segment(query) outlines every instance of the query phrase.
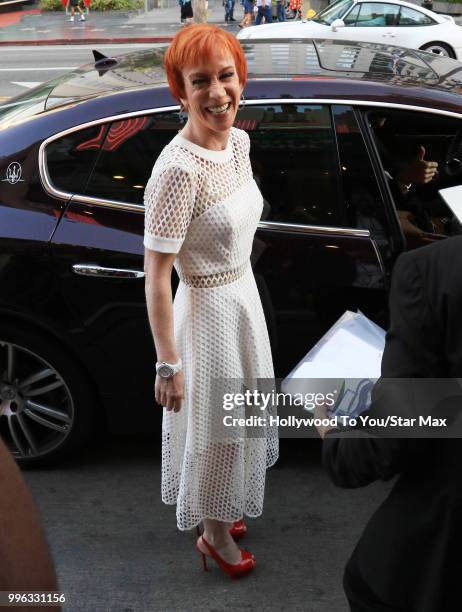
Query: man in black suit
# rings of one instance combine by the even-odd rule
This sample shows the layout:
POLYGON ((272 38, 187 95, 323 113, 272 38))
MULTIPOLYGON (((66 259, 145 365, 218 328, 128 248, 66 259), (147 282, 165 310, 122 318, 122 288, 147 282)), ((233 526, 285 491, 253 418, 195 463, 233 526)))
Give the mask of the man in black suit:
MULTIPOLYGON (((360 487, 377 480, 399 476, 389 496, 370 519, 345 569, 344 587, 352 612, 455 612, 461 609, 460 588, 462 581, 462 440, 454 438, 424 439, 388 438, 375 436, 366 431, 349 432, 324 428, 319 431, 323 438, 323 462, 333 481, 341 487, 360 487)), ((382 379, 462 378, 462 236, 457 236, 404 254, 397 260, 393 275, 390 299, 391 323, 382 360, 382 379)), ((395 415, 399 407, 390 402, 386 408, 395 415)), ((378 403, 374 395, 369 412, 374 412, 378 403)), ((462 401, 455 406, 462 411, 462 401)))

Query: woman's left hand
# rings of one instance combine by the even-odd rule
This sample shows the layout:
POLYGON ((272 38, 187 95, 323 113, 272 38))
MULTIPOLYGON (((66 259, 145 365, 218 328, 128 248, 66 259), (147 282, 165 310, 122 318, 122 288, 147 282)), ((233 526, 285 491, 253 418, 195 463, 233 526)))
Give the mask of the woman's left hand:
POLYGON ((184 397, 184 375, 181 370, 172 377, 167 379, 157 375, 155 382, 155 400, 168 411, 179 412, 181 408, 184 397))

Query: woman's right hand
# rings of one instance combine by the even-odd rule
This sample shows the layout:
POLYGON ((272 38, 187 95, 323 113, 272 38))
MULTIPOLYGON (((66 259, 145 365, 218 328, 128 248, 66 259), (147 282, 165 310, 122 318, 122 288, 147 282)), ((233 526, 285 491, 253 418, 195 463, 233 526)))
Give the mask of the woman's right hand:
POLYGON ((155 386, 155 400, 168 411, 179 412, 181 408, 184 397, 184 376, 183 371, 180 371, 170 378, 166 379, 156 375, 155 386))

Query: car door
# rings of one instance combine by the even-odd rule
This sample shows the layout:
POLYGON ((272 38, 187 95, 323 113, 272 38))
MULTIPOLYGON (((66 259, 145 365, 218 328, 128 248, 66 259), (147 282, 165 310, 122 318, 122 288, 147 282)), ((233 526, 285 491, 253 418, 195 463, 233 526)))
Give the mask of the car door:
POLYGON ((398 37, 395 26, 398 22, 399 11, 400 9, 399 5, 377 2, 363 2, 356 5, 344 19, 345 27, 341 29, 342 39, 387 44, 402 44, 395 41, 398 37))
POLYGON ((237 125, 248 130, 251 141, 251 158, 254 176, 264 196, 264 212, 254 244, 253 259, 254 269, 268 325, 277 375, 285 376, 345 310, 360 310, 383 325, 386 321, 387 276, 393 257, 390 235, 390 224, 353 108, 312 103, 292 103, 284 100, 249 105, 238 115, 237 125))
POLYGON ((124 117, 109 124, 97 123, 92 132, 76 130, 52 140, 45 148, 51 182, 55 189, 65 188, 62 182, 66 172, 72 173, 72 164, 83 151, 92 152, 95 158, 91 174, 87 182, 72 190, 70 201, 53 237, 52 248, 57 275, 73 317, 72 325, 74 341, 85 355, 106 405, 111 405, 111 426, 127 431, 153 428, 159 414, 153 408, 153 391, 155 354, 147 317, 144 288, 143 248, 144 216, 143 196, 144 189, 158 154, 179 128, 178 111, 124 117), (62 162, 65 149, 70 151, 68 164, 62 162), (54 157, 61 162, 53 164, 54 157))

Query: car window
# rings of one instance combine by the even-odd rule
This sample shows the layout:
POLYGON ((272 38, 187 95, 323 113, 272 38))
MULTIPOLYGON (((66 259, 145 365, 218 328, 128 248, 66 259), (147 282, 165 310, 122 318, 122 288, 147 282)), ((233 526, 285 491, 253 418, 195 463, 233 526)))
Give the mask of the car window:
POLYGON ((349 106, 337 105, 332 108, 338 145, 343 191, 342 189, 348 227, 369 230, 375 239, 382 239, 387 243, 387 215, 373 167, 353 108, 349 106))
POLYGON ((356 24, 357 27, 364 27, 368 26, 377 27, 388 27, 396 25, 398 21, 399 5, 395 5, 383 3, 362 3, 358 18, 356 24))
POLYGON ((367 121, 374 139, 388 187, 392 195, 405 237, 409 248, 414 248, 460 232, 462 227, 441 196, 440 191, 452 187, 462 185, 462 120, 431 113, 377 109, 367 112, 367 121))
POLYGON ((312 22, 313 21, 326 25, 332 24, 335 20, 343 17, 343 16, 349 9, 353 4, 353 0, 340 0, 332 4, 327 7, 322 11, 312 18, 312 22))
POLYGON ((46 163, 49 177, 53 186, 61 190, 72 194, 84 192, 87 181, 106 133, 106 126, 99 125, 85 129, 72 132, 57 139, 46 146, 46 163))
POLYGON ((264 198, 264 216, 265 220, 308 225, 344 226, 345 219, 339 196, 339 172, 335 138, 331 122, 329 108, 323 105, 289 104, 271 104, 245 107, 238 115, 235 126, 245 129, 249 133, 251 141, 251 160, 255 180, 259 186, 264 198))
POLYGON ((432 18, 418 11, 402 6, 400 12, 398 26, 418 26, 431 25, 437 23, 432 18))
POLYGON ((360 4, 357 4, 343 19, 345 25, 350 26, 354 26, 358 17, 360 9, 360 4))
POLYGON ((113 122, 109 128, 99 156, 85 193, 90 196, 99 198, 138 204, 143 204, 144 189, 151 174, 154 163, 161 151, 184 125, 180 120, 178 112, 167 112, 131 118, 113 122))

